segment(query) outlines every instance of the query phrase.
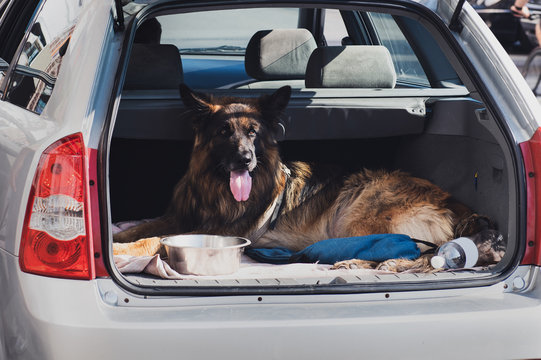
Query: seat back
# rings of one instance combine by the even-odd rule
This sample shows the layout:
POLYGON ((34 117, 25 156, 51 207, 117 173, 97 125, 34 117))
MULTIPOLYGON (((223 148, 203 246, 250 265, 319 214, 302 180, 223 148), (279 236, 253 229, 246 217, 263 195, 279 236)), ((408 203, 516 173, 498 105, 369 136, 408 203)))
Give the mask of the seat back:
POLYGON ((146 90, 169 89, 178 89, 179 84, 183 81, 182 66, 180 55, 177 47, 169 44, 150 44, 134 43, 131 53, 124 86, 124 90, 146 90))
POLYGON ((273 88, 285 85, 290 85, 294 87, 303 87, 307 63, 312 52, 317 46, 312 34, 307 29, 277 29, 273 30, 262 30, 254 34, 247 45, 245 57, 245 65, 246 73, 257 81, 246 86, 252 88, 263 88, 268 87, 273 88))
POLYGON ((384 46, 349 45, 347 46, 335 46, 321 47, 314 50, 308 62, 305 81, 308 88, 393 88, 396 84, 396 74, 390 53, 384 46))

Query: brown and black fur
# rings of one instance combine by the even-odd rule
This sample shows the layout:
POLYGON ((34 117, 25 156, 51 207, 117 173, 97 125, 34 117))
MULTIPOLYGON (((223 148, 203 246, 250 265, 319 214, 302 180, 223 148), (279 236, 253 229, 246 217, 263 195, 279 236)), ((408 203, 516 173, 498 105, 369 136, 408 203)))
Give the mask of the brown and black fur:
MULTIPOLYGON (((458 224, 461 229, 470 225, 469 234, 480 230, 474 214, 464 206, 453 200, 449 194, 430 182, 399 171, 365 170, 349 175, 342 174, 334 169, 301 162, 288 163, 289 176, 283 169, 275 136, 280 115, 287 105, 291 91, 289 87, 283 87, 272 94, 252 99, 225 97, 215 97, 193 92, 182 84, 180 89, 182 100, 194 116, 195 139, 188 170, 176 186, 170 206, 163 217, 115 235, 114 254, 151 255, 161 250, 157 236, 182 233, 204 233, 242 236, 252 238, 254 247, 271 247, 282 246, 296 251, 323 239, 366 235, 377 233, 401 233, 439 245, 453 238, 458 224), (229 188, 229 170, 249 169, 253 183, 248 201, 236 201, 229 188), (285 188, 283 203, 275 227, 256 239, 252 237, 265 211, 285 188)), ((387 262, 384 268, 391 270, 414 268, 429 269, 426 257, 415 261, 399 261, 400 267, 387 262)), ((372 267, 371 262, 353 261, 337 264, 336 267, 372 267)))

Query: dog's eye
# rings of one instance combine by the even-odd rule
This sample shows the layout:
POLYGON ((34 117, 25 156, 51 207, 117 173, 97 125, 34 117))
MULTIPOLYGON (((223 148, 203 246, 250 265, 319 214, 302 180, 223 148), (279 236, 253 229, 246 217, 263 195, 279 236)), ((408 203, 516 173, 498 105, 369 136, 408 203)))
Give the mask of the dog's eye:
POLYGON ((223 136, 228 136, 230 135, 230 131, 229 127, 225 126, 221 129, 220 128, 219 134, 223 136))
POLYGON ((251 137, 255 137, 257 135, 257 131, 256 133, 255 129, 251 128, 248 133, 249 136, 251 137))

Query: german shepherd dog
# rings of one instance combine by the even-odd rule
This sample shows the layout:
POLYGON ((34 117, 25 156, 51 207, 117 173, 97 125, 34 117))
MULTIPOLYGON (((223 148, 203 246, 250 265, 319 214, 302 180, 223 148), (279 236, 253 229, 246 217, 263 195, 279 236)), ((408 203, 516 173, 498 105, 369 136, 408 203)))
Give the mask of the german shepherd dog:
MULTIPOLYGON (((332 169, 302 162, 282 163, 276 138, 280 116, 289 102, 292 89, 286 85, 272 94, 250 99, 230 97, 216 97, 194 92, 182 84, 179 92, 185 105, 193 115, 195 137, 188 169, 175 188, 171 204, 163 217, 127 230, 114 236, 114 254, 151 255, 162 251, 158 236, 183 233, 203 233, 249 237, 254 247, 284 247, 297 251, 320 240, 383 233, 401 233, 439 245, 459 235, 466 235, 477 232, 482 224, 467 207, 453 200, 449 194, 430 182, 399 171, 390 172, 365 170, 346 176, 332 169)), ((395 260, 380 264, 357 260, 341 262, 336 267, 375 267, 395 271, 410 269, 429 270, 428 257, 422 257, 416 261, 395 260)))

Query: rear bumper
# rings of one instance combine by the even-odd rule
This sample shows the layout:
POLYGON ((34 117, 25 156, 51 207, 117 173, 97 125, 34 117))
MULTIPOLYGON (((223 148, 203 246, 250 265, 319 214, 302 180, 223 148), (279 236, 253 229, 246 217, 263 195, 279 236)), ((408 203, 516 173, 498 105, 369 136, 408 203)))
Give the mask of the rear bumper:
POLYGON ((0 250, 1 285, 4 292, 0 299, 2 319, 0 333, 4 335, 3 350, 9 359, 155 359, 156 354, 190 358, 270 359, 275 358, 392 358, 439 358, 535 358, 541 356, 541 346, 538 341, 541 330, 541 283, 528 293, 518 294, 504 291, 504 284, 500 283, 489 287, 451 290, 343 295, 195 297, 175 298, 168 297, 142 298, 123 292, 109 278, 86 281, 57 279, 21 273, 14 256, 0 250))

